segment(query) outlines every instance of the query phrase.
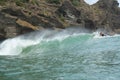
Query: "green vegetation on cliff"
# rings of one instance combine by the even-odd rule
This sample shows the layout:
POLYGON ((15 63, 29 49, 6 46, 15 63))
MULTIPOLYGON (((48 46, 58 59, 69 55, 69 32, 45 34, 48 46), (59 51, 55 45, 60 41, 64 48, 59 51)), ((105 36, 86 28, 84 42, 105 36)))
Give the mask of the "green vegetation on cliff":
POLYGON ((0 5, 5 5, 5 4, 7 0, 0 0, 0 5))
POLYGON ((71 0, 71 3, 75 6, 79 6, 80 5, 80 1, 78 0, 71 0))
POLYGON ((21 6, 23 6, 24 3, 28 3, 30 1, 28 0, 15 0, 16 5, 21 6))
POLYGON ((61 0, 45 0, 49 3, 51 3, 60 4, 61 0))

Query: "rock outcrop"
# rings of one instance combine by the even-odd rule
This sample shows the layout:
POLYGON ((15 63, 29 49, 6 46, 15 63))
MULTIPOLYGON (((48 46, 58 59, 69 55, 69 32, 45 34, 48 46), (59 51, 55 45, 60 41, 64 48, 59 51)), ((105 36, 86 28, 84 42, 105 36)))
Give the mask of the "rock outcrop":
POLYGON ((117 32, 115 30, 120 28, 120 20, 119 22, 120 16, 120 8, 117 6, 119 6, 119 2, 118 4, 117 0, 108 0, 110 1, 103 0, 99 0, 94 6, 98 8, 100 11, 101 9, 103 13, 102 14, 106 15, 104 16, 104 20, 102 22, 101 20, 101 25, 105 27, 103 28, 106 28, 108 31, 108 27, 110 31, 110 28, 113 32, 117 32))
POLYGON ((94 31, 100 28, 101 28, 110 33, 120 33, 120 8, 118 7, 119 3, 118 4, 117 0, 99 0, 96 4, 90 5, 84 2, 86 1, 82 0, 59 0, 53 1, 51 0, 50 2, 46 0, 38 0, 34 1, 32 0, 28 0, 25 2, 21 2, 19 3, 13 0, 8 1, 4 2, 4 5, 1 4, 0 9, 0 40, 4 40, 5 39, 14 37, 22 34, 31 32, 32 31, 44 29, 65 29, 65 28, 73 26, 77 26, 85 28, 91 30, 89 31, 94 31), (58 1, 60 2, 55 2, 58 1))

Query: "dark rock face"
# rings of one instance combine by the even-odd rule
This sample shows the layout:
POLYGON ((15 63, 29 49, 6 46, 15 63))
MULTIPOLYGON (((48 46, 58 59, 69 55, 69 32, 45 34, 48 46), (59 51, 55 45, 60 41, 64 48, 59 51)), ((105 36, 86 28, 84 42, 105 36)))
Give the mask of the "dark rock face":
MULTIPOLYGON (((98 3, 95 4, 100 8, 105 9, 103 10, 108 11, 112 13, 116 13, 116 11, 119 11, 119 7, 118 9, 119 3, 115 0, 108 0, 110 1, 106 0, 99 0, 98 3)), ((118 14, 118 13, 117 12, 117 14, 118 14)))
POLYGON ((25 15, 19 10, 14 10, 10 8, 6 8, 8 9, 4 9, 0 11, 0 30, 3 30, 1 31, 0 32, 2 34, 1 37, 2 39, 15 37, 21 34, 23 34, 23 31, 26 30, 27 33, 29 31, 26 29, 24 29, 24 27, 19 26, 16 22, 17 18, 23 18, 21 19, 25 18, 25 15))
POLYGON ((62 29, 64 28, 61 22, 60 23, 58 19, 57 21, 57 18, 50 16, 52 17, 48 17, 44 15, 42 15, 42 16, 38 14, 39 15, 35 15, 29 16, 25 15, 22 10, 19 9, 7 8, 6 9, 2 9, 0 12, 0 31, 1 29, 0 34, 0 39, 9 38, 11 38, 22 34, 31 32, 37 30, 46 28, 49 29, 54 29, 54 27, 58 28, 62 28, 62 29))
POLYGON ((17 36, 17 32, 16 31, 16 35, 13 36, 12 34, 15 32, 12 32, 12 29, 7 30, 7 28, 12 27, 16 27, 16 22, 15 24, 16 19, 4 14, 0 12, 0 27, 2 36, 0 37, 6 38, 10 37, 14 37, 17 36), (9 33, 9 32, 11 32, 11 36, 9 33), (9 34, 10 36, 7 35, 9 34))
POLYGON ((118 7, 119 3, 115 0, 99 0, 96 4, 92 5, 91 6, 85 3, 84 0, 78 0, 79 4, 79 5, 76 6, 72 4, 72 1, 74 0, 61 0, 60 4, 55 4, 47 3, 46 0, 40 0, 37 5, 33 5, 33 3, 30 3, 31 1, 24 3, 24 7, 22 6, 13 5, 12 7, 8 6, 5 7, 5 8, 1 6, 0 9, 0 40, 3 40, 7 38, 11 38, 22 34, 31 32, 36 30, 45 29, 65 29, 66 27, 73 26, 77 26, 88 29, 92 31, 94 31, 100 28, 101 28, 107 31, 108 32, 120 33, 120 8, 118 7))
POLYGON ((91 29, 95 30, 96 28, 93 21, 91 20, 87 20, 86 18, 85 23, 85 28, 90 29, 91 29))
POLYGON ((19 32, 20 34, 20 29, 15 27, 16 26, 8 26, 10 27, 6 27, 4 31, 6 32, 6 36, 4 37, 9 38, 7 37, 11 38, 14 37, 18 35, 19 32))
POLYGON ((0 32, 0 42, 6 39, 5 36, 5 34, 3 29, 1 29, 0 32))
POLYGON ((7 8, 0 11, 11 15, 12 16, 17 16, 19 18, 24 18, 25 20, 26 16, 22 13, 22 11, 18 9, 9 8, 7 8))
POLYGON ((29 17, 27 21, 36 26, 43 26, 41 27, 46 28, 53 29, 54 27, 63 28, 64 28, 62 23, 58 22, 60 21, 53 17, 46 17, 48 16, 38 14, 37 16, 31 16, 30 19, 29 17))
MULTIPOLYGON (((116 29, 120 29, 120 19, 119 21, 120 17, 119 19, 120 15, 120 10, 119 6, 118 8, 119 4, 116 0, 108 0, 110 1, 104 0, 99 0, 98 3, 95 4, 95 6, 99 6, 97 7, 105 11, 102 13, 106 15, 107 16, 104 16, 105 18, 103 22, 105 25, 104 24, 105 28, 108 28, 115 32, 116 29)), ((101 23, 101 25, 102 25, 102 24, 101 23)))
POLYGON ((65 1, 60 8, 56 11, 58 15, 59 13, 59 16, 63 16, 67 18, 73 18, 71 19, 75 18, 79 18, 81 13, 79 13, 81 12, 77 10, 69 1, 65 1))
POLYGON ((111 20, 113 21, 111 21, 113 25, 112 28, 115 29, 120 29, 120 15, 114 15, 110 18, 113 18, 111 20))

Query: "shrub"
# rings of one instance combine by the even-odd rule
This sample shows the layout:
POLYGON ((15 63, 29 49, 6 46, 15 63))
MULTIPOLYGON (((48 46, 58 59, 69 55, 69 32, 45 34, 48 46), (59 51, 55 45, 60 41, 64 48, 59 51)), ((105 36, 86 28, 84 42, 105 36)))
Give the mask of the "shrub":
POLYGON ((29 0, 15 0, 16 5, 21 6, 25 3, 29 2, 29 0))
POLYGON ((79 0, 71 0, 72 4, 75 6, 81 5, 80 4, 79 0))
POLYGON ((0 5, 4 5, 7 0, 0 0, 0 5))
POLYGON ((60 15, 60 17, 59 17, 62 22, 65 22, 65 20, 63 16, 64 15, 60 15))

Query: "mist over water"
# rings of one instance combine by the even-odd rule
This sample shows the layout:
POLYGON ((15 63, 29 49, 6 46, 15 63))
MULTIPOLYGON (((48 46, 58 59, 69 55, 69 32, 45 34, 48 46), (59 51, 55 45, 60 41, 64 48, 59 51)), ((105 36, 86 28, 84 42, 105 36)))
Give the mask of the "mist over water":
POLYGON ((88 33, 89 31, 84 29, 78 28, 67 28, 69 29, 57 31, 53 30, 48 30, 38 31, 27 34, 21 36, 15 37, 17 38, 8 39, 0 44, 0 55, 17 55, 21 53, 23 48, 27 48, 26 47, 34 45, 39 44, 43 41, 47 41, 46 42, 50 41, 54 41, 56 40, 61 41, 68 37, 77 35, 86 34, 82 32, 84 32, 88 33))
POLYGON ((89 31, 87 30, 73 29, 69 28, 71 29, 56 31, 50 30, 40 31, 28 34, 11 39, 9 39, 0 44, 0 65, 1 63, 0 70, 0 80, 119 80, 120 78, 120 39, 119 41, 120 37, 119 35, 109 36, 105 36, 103 37, 99 36, 99 32, 89 33, 89 31))

